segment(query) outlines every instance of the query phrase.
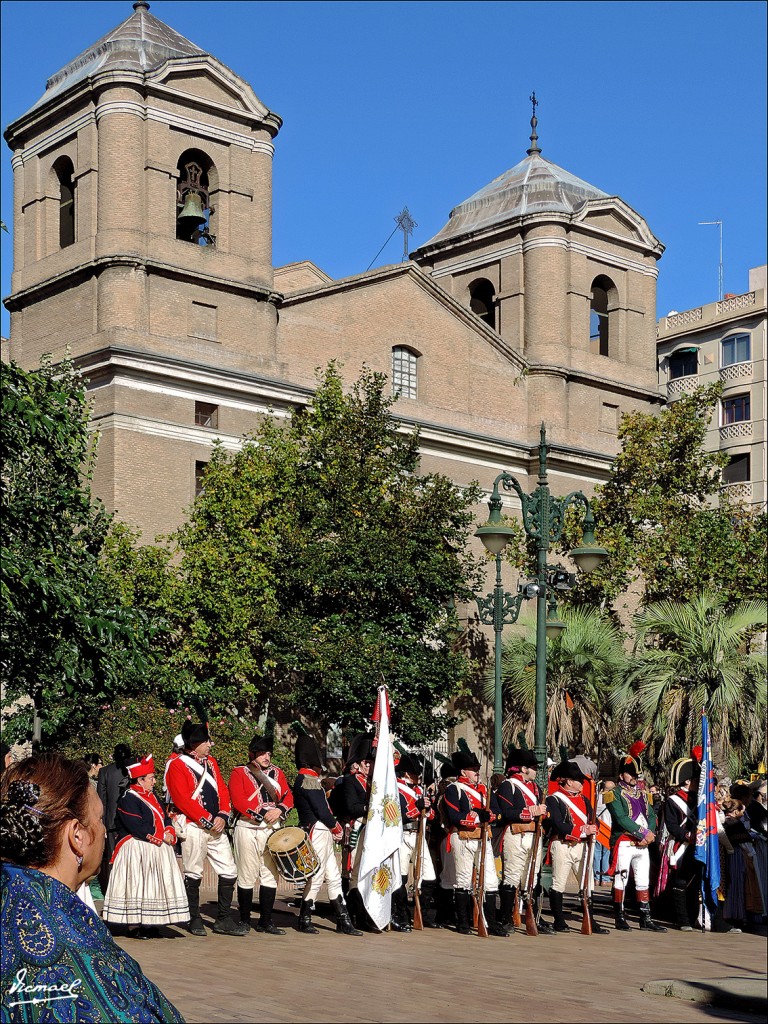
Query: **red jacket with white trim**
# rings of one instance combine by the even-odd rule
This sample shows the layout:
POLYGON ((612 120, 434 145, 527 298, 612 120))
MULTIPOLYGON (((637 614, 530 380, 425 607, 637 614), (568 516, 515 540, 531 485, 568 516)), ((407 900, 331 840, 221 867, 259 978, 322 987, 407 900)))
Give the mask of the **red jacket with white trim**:
POLYGON ((235 809, 245 818, 260 820, 265 811, 276 807, 284 818, 294 805, 291 788, 283 771, 276 765, 272 764, 266 769, 261 769, 272 782, 278 791, 277 796, 269 792, 267 787, 256 778, 251 767, 247 765, 234 768, 230 776, 229 783, 230 798, 235 809))
POLYGON ((185 815, 187 819, 205 829, 211 828, 217 815, 227 820, 231 810, 229 793, 215 757, 209 756, 202 762, 186 753, 172 760, 167 767, 166 784, 172 802, 177 810, 185 815), (204 783, 194 800, 193 795, 198 787, 202 770, 206 770, 206 777, 204 783))

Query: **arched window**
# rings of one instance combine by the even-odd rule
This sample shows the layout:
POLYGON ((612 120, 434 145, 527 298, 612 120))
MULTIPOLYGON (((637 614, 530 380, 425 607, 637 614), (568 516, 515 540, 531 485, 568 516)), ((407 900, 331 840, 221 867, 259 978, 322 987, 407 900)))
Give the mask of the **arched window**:
POLYGON ((53 170, 58 181, 59 201, 59 246, 63 248, 73 244, 75 240, 75 192, 74 169, 72 162, 68 157, 61 157, 53 164, 53 170))
POLYGON ((417 399, 417 369, 418 357, 417 353, 410 349, 402 346, 397 346, 392 348, 392 394, 406 398, 417 399))
POLYGON ((470 309, 488 324, 492 329, 496 330, 496 315, 495 290, 491 282, 486 279, 478 279, 469 286, 470 300, 470 309))
POLYGON ((199 150, 188 150, 180 156, 177 166, 176 238, 200 246, 213 246, 216 242, 213 219, 215 211, 211 201, 211 195, 217 185, 214 165, 208 156, 199 150))
POLYGON ((611 336, 611 313, 612 299, 615 293, 615 287, 612 281, 607 277, 600 275, 592 281, 590 303, 589 346, 592 353, 606 356, 610 355, 611 336))

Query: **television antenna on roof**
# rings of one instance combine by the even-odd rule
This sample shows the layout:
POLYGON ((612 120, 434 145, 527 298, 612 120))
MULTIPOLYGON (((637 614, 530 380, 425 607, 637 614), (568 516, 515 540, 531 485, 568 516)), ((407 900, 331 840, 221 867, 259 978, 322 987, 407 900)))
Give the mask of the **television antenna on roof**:
POLYGON ((706 225, 719 226, 719 254, 718 277, 718 298, 721 302, 724 296, 723 279, 723 220, 711 220, 713 221, 698 222, 700 226, 706 225))

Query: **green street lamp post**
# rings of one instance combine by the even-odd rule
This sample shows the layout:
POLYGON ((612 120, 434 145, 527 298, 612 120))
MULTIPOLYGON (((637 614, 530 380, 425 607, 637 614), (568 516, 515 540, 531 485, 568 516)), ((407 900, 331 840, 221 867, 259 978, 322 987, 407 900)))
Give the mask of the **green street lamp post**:
POLYGON ((546 638, 558 634, 566 627, 557 616, 556 585, 550 580, 569 576, 557 567, 547 565, 550 546, 562 537, 566 512, 569 507, 581 505, 584 509, 581 545, 570 552, 570 556, 580 571, 591 572, 608 556, 607 551, 595 543, 594 519, 590 502, 580 490, 559 498, 551 496, 547 475, 547 447, 545 427, 542 422, 540 437, 538 486, 530 495, 525 493, 517 480, 505 471, 496 477, 489 503, 488 523, 475 531, 487 550, 496 557, 496 584, 493 594, 477 601, 482 622, 495 625, 495 671, 494 772, 503 771, 502 732, 503 708, 501 678, 501 632, 504 624, 517 621, 523 598, 535 595, 537 604, 536 615, 535 750, 541 769, 546 767, 546 638), (501 581, 501 556, 505 546, 516 531, 502 523, 500 485, 506 492, 515 491, 521 502, 523 527, 526 535, 536 541, 536 580, 522 588, 516 599, 504 592, 501 581))

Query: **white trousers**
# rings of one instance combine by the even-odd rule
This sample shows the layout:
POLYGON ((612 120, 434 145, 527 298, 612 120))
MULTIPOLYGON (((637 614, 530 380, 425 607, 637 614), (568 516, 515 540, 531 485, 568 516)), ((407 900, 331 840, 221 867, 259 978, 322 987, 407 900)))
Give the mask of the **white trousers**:
POLYGON ((436 875, 426 840, 426 836, 422 834, 422 846, 421 875, 419 879, 415 877, 417 857, 417 846, 418 832, 414 831, 403 832, 403 839, 400 849, 400 865, 401 877, 408 876, 410 866, 413 865, 414 877, 414 883, 418 884, 422 881, 435 881, 436 875))
POLYGON ((639 848, 628 842, 621 842, 619 847, 614 878, 614 887, 616 891, 624 891, 631 870, 633 874, 636 890, 645 891, 649 890, 650 872, 650 855, 647 847, 639 848))
MULTIPOLYGON (((472 880, 473 868, 479 871, 481 847, 481 839, 463 840, 459 838, 457 834, 452 834, 450 838, 451 852, 455 871, 454 888, 465 889, 472 889, 472 880)), ((486 843, 485 860, 485 892, 492 893, 498 891, 498 879, 492 845, 489 837, 486 843)))
POLYGON ((440 878, 440 884, 441 888, 451 890, 455 887, 455 870, 454 859, 451 853, 447 852, 448 839, 447 837, 442 840, 440 845, 441 861, 442 866, 440 878))
POLYGON ((254 828, 239 821, 234 830, 234 855, 237 866, 238 886, 247 889, 254 889, 257 885, 276 890, 278 883, 278 871, 273 857, 266 845, 268 839, 275 830, 269 827, 254 828))
MULTIPOLYGON (((503 873, 502 880, 504 885, 519 888, 521 884, 527 883, 531 865, 531 856, 534 836, 533 832, 512 833, 508 828, 504 835, 502 851, 503 859, 503 873)), ((534 886, 538 879, 543 853, 543 845, 541 840, 538 845, 534 875, 534 886)))
MULTIPOLYGON (((586 841, 571 843, 553 840, 551 846, 552 876, 552 889, 560 893, 564 892, 571 872, 580 886, 585 866, 584 862, 590 848, 586 841)), ((586 874, 587 893, 591 894, 593 881, 591 862, 587 867, 586 874)))
POLYGON ((184 874, 192 878, 201 878, 206 859, 210 862, 217 876, 230 879, 236 878, 237 870, 228 838, 225 831, 217 835, 188 823, 186 837, 182 843, 182 858, 184 874))
POLYGON ((312 827, 309 833, 309 839, 316 853, 321 865, 320 869, 310 881, 304 891, 303 900, 315 900, 324 882, 326 883, 329 900, 334 901, 342 892, 340 868, 336 856, 333 836, 326 825, 318 821, 312 827))

